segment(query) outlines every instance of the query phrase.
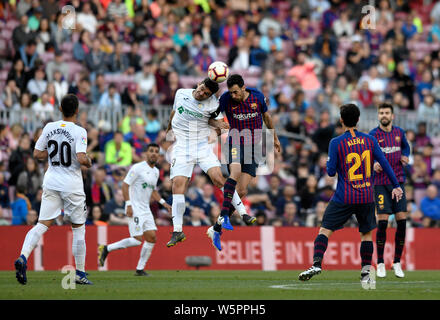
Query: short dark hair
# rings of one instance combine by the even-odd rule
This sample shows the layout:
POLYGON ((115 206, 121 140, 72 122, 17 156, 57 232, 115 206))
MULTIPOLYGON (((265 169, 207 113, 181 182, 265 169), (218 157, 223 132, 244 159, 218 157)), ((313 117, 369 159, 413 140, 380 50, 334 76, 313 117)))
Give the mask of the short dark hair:
POLYGON ((61 102, 61 106, 62 112, 65 117, 69 117, 73 116, 76 112, 78 108, 79 104, 78 98, 73 94, 67 94, 62 98, 61 102))
POLYGON ((213 94, 214 94, 219 90, 219 86, 217 82, 213 81, 209 78, 207 76, 201 83, 205 85, 212 93, 213 94))
POLYGON ((232 74, 234 75, 229 76, 227 80, 227 87, 230 88, 235 85, 238 85, 239 88, 242 88, 244 84, 244 81, 241 75, 237 74, 232 74))
POLYGON ((340 111, 340 115, 342 119, 345 126, 348 127, 355 127, 359 120, 360 115, 360 111, 358 107, 354 104, 353 103, 349 103, 341 106, 340 111))
POLYGON ((159 149, 160 151, 160 146, 156 143, 152 143, 148 144, 144 149, 144 152, 147 152, 150 148, 154 147, 159 149))
POLYGON ((380 105, 379 103, 378 110, 383 109, 390 109, 393 114, 394 112, 393 106, 389 103, 381 103, 380 105))

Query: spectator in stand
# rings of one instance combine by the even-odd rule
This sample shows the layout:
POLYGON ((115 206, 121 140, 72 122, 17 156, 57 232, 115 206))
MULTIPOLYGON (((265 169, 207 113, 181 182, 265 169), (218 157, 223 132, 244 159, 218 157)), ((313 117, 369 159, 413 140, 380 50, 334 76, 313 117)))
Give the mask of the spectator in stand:
POLYGON ((243 31, 240 26, 237 22, 236 16, 233 14, 229 14, 226 19, 226 23, 220 27, 219 32, 219 45, 220 47, 224 46, 229 48, 234 46, 236 43, 239 37, 243 35, 243 31))
POLYGON ((73 58, 79 62, 85 62, 86 56, 90 53, 92 46, 92 42, 90 38, 90 32, 86 30, 82 30, 79 37, 79 40, 74 44, 73 49, 73 58))
POLYGON ((194 59, 195 68, 198 74, 201 76, 207 73, 208 69, 208 68, 213 61, 214 63, 214 59, 210 56, 209 51, 209 46, 206 44, 204 44, 201 50, 198 55, 195 56, 194 59))
MULTIPOLYGON (((266 54, 273 53, 273 52, 282 50, 282 41, 281 37, 277 34, 277 32, 274 27, 269 27, 267 31, 267 34, 262 35, 260 41, 260 48, 266 52, 266 54)), ((306 39, 304 39, 304 43, 308 43, 306 39)))
POLYGON ((317 37, 316 41, 313 41, 313 48, 314 56, 319 58, 323 62, 325 66, 334 65, 336 60, 338 44, 337 38, 332 34, 330 30, 324 30, 322 34, 317 37))
POLYGON ((196 226, 194 227, 201 226, 207 226, 211 225, 209 220, 205 214, 202 208, 193 205, 190 211, 190 217, 186 220, 185 225, 188 226, 196 226))
POLYGON ((32 157, 32 151, 30 148, 30 139, 29 134, 25 133, 20 138, 18 147, 12 153, 8 163, 9 165, 8 170, 11 174, 8 183, 10 186, 14 186, 17 184, 17 180, 21 172, 25 170, 27 160, 32 157))
POLYGON ((35 112, 36 118, 41 120, 44 121, 44 120, 53 118, 54 107, 49 101, 49 96, 47 92, 43 92, 40 99, 33 103, 31 109, 35 112))
POLYGON ((43 18, 40 22, 39 27, 37 31, 37 38, 36 36, 37 46, 36 51, 39 55, 43 55, 46 52, 52 52, 54 49, 54 44, 51 38, 49 20, 45 18, 43 18))
POLYGON ((22 60, 21 59, 17 59, 13 64, 13 66, 10 70, 7 77, 7 80, 12 79, 16 82, 16 85, 20 90, 22 92, 25 90, 27 85, 27 81, 24 69, 24 64, 22 60))
POLYGON ((68 63, 64 62, 63 55, 62 51, 56 49, 55 53, 54 60, 52 60, 47 63, 45 71, 46 71, 47 79, 51 83, 54 79, 54 75, 55 71, 57 71, 61 72, 62 78, 64 78, 64 80, 67 80, 69 75, 69 68, 68 63))
POLYGON ((132 161, 135 163, 142 161, 141 155, 142 151, 151 141, 147 136, 144 128, 144 124, 134 122, 131 126, 131 131, 123 137, 126 142, 129 142, 132 148, 132 161))
POLYGON ((410 110, 414 110, 415 109, 413 96, 414 95, 415 87, 413 82, 410 77, 406 74, 405 69, 405 63, 401 60, 397 65, 392 79, 397 82, 398 86, 398 91, 400 92, 408 99, 409 103, 408 109, 410 110))
MULTIPOLYGON (((28 24, 28 20, 29 20, 27 15, 24 15, 20 17, 20 23, 18 26, 14 28, 12 35, 12 41, 14 48, 15 51, 18 52, 24 46, 29 43, 30 40, 35 40, 36 38, 36 33, 29 28, 28 24)), ((24 1, 19 1, 22 2, 24 1)))
POLYGON ((77 19, 76 23, 86 30, 93 36, 96 32, 98 25, 98 21, 96 18, 95 14, 92 12, 90 3, 88 2, 84 2, 82 8, 81 13, 80 11, 77 15, 77 19))
POLYGON ((11 78, 7 80, 7 84, 5 88, 4 87, 4 92, 0 95, 1 99, 6 107, 9 109, 11 108, 18 103, 21 95, 21 91, 20 90, 17 86, 15 80, 11 78))
MULTIPOLYGON (((316 40, 315 33, 313 28, 310 24, 310 21, 307 15, 303 14, 300 17, 298 25, 293 31, 293 37, 292 37, 294 44, 295 54, 299 53, 300 51, 304 51, 309 52, 314 45, 316 40)), ((277 49, 280 50, 282 49, 277 49)))
POLYGON ((440 108, 439 104, 435 102, 434 96, 429 92, 424 95, 423 102, 420 103, 418 108, 417 111, 417 118, 418 122, 425 122, 430 120, 431 119, 439 119, 440 117, 440 108))
POLYGON ((296 199, 295 198, 296 194, 296 190, 294 186, 290 185, 286 185, 283 189, 281 197, 277 199, 276 203, 274 204, 276 208, 276 215, 280 217, 282 217, 283 214, 285 210, 285 206, 288 202, 292 202, 296 203, 296 199))
POLYGON ((340 39, 342 38, 346 38, 350 39, 351 37, 354 33, 354 22, 350 20, 349 14, 348 10, 342 10, 338 19, 334 21, 333 26, 332 24, 332 29, 336 37, 340 39))
POLYGON ((93 175, 93 181, 85 184, 86 204, 90 209, 94 205, 104 206, 113 196, 112 190, 110 186, 105 182, 106 178, 106 169, 103 167, 98 167, 95 171, 93 175))
POLYGON ((105 221, 105 217, 103 215, 102 207, 99 205, 93 205, 90 210, 88 220, 87 218, 86 224, 90 225, 101 226, 106 226, 109 224, 105 221))
POLYGON ((423 213, 423 223, 424 227, 429 227, 440 226, 439 222, 440 220, 440 199, 438 196, 438 190, 436 186, 431 183, 427 188, 426 193, 426 197, 423 198, 420 205, 421 212, 423 213))
POLYGON ((124 44, 122 41, 118 41, 115 45, 115 49, 113 53, 108 56, 108 69, 110 72, 117 73, 125 73, 128 69, 128 60, 126 55, 124 54, 123 49, 124 44))
POLYGON ((96 75, 95 81, 91 88, 91 95, 92 103, 96 105, 100 103, 99 102, 102 96, 105 92, 107 87, 104 75, 100 73, 96 75))
POLYGON ((362 45, 362 35, 356 34, 352 36, 351 40, 353 44, 351 49, 349 49, 346 55, 346 73, 350 80, 353 79, 357 79, 361 77, 362 73, 366 68, 367 58, 369 57, 369 53, 367 47, 369 45, 362 45))
POLYGON ((145 130, 148 137, 151 141, 155 142, 160 131, 162 126, 161 125, 160 121, 158 119, 158 113, 156 109, 149 109, 147 113, 147 117, 146 121, 145 130))
POLYGON ((43 68, 38 68, 35 72, 35 78, 30 80, 27 85, 27 89, 32 96, 33 100, 35 100, 43 94, 46 90, 47 86, 47 82, 45 79, 45 72, 43 68))
POLYGON ((105 148, 105 162, 106 164, 122 166, 130 166, 132 162, 132 148, 130 143, 123 141, 124 138, 122 132, 116 131, 113 139, 106 143, 105 148))
POLYGON ((130 218, 126 216, 125 211, 125 207, 123 195, 121 189, 114 192, 114 197, 107 202, 104 207, 104 216, 108 217, 108 221, 109 225, 128 225, 130 218))
POLYGON ((427 135, 427 123, 425 122, 419 122, 417 126, 417 131, 415 137, 415 142, 413 147, 414 149, 414 153, 421 152, 423 152, 424 147, 428 145, 428 144, 432 144, 431 138, 427 135))
POLYGON ((296 227, 303 226, 304 224, 297 214, 297 209, 298 211, 296 204, 292 202, 289 202, 285 204, 284 213, 282 219, 282 225, 285 226, 291 226, 296 227))
POLYGON ((315 66, 315 63, 311 61, 307 61, 308 57, 306 52, 300 52, 297 57, 296 64, 288 71, 287 75, 296 77, 304 91, 309 91, 314 92, 318 90, 321 86, 319 81, 314 70, 315 66))
POLYGON ((168 77, 168 81, 167 85, 161 88, 159 87, 160 104, 165 105, 172 105, 174 101, 174 97, 177 90, 182 87, 181 83, 180 82, 179 76, 176 71, 175 73, 174 71, 169 73, 168 77))
POLYGON ((23 186, 17 186, 16 190, 15 195, 16 200, 11 203, 12 215, 12 225, 26 225, 27 217, 29 210, 31 210, 31 205, 28 198, 25 196, 26 190, 23 186))
POLYGON ((116 110, 120 110, 122 104, 121 99, 121 97, 117 90, 115 83, 111 83, 108 88, 108 90, 103 93, 99 101, 98 108, 99 110, 103 111, 110 110, 114 111, 116 110))
POLYGON ((127 17, 128 13, 127 6, 126 8, 126 3, 121 0, 114 0, 109 3, 107 9, 107 16, 114 19, 118 17, 122 17, 123 18, 127 17))
POLYGON ((32 209, 30 209, 26 217, 26 225, 32 226, 36 224, 38 220, 38 215, 36 211, 32 209))
POLYGON ((152 62, 146 62, 143 66, 142 71, 137 73, 135 76, 135 80, 139 87, 139 98, 144 104, 148 104, 152 102, 153 98, 157 91, 156 83, 156 79, 154 75, 154 67, 152 62))
POLYGON ((141 70, 141 63, 142 59, 138 52, 139 52, 139 43, 135 42, 133 42, 130 47, 130 51, 125 54, 128 65, 127 74, 132 75, 133 75, 141 70))
POLYGON ((97 73, 103 73, 107 72, 107 55, 101 49, 101 43, 99 39, 94 39, 92 43, 92 47, 90 51, 85 56, 85 62, 88 70, 91 74, 91 78, 94 79, 97 73))
POLYGON ((5 177, 3 172, 0 172, 0 209, 6 209, 10 207, 9 189, 8 185, 5 180, 5 177))

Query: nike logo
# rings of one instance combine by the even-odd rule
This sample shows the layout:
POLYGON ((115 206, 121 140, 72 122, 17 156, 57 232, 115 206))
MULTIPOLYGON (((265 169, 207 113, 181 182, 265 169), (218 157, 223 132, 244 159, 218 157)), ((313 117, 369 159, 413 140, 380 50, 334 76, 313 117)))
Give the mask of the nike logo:
POLYGON ((238 206, 242 204, 242 202, 240 202, 236 205, 238 206))
POLYGON ((385 139, 380 139, 379 142, 383 142, 384 140, 385 139))

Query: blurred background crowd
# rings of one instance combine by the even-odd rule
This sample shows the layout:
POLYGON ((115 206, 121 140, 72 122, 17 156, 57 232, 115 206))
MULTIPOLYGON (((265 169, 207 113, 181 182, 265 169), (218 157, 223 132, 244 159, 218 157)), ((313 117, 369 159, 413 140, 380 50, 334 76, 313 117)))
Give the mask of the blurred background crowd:
MULTIPOLYGON (((440 121, 440 3, 435 1, 378 0, 374 1, 310 0, 275 1, 257 0, 90 0, 86 1, 24 0, 0 0, 0 225, 35 224, 38 217, 45 164, 32 159, 32 151, 45 122, 59 119, 59 102, 66 93, 75 93, 81 102, 78 123, 88 130, 88 152, 93 158, 93 168, 83 172, 88 211, 87 225, 127 225, 121 188, 122 181, 131 164, 141 161, 141 149, 153 141, 161 146, 159 193, 171 204, 170 165, 164 156, 170 143, 165 140, 165 132, 176 89, 193 87, 206 76, 209 63, 218 60, 226 62, 234 73, 242 74, 248 87, 256 87, 265 94, 284 151, 275 157, 273 173, 266 175, 258 175, 251 183, 244 201, 250 214, 257 217, 257 225, 292 226, 319 226, 325 209, 335 189, 336 181, 325 173, 329 140, 342 132, 338 123, 339 105, 349 102, 356 102, 366 120, 359 125, 367 132, 378 125, 375 106, 382 101, 394 105, 397 124, 404 128, 411 146, 410 165, 406 167, 409 227, 432 227, 440 225, 440 138, 438 129, 440 121)), ((212 225, 220 212, 222 194, 197 167, 187 193, 186 225, 212 225)), ((171 218, 158 203, 151 204, 158 225, 171 225, 171 218)), ((61 215, 58 224, 64 223, 61 215)))

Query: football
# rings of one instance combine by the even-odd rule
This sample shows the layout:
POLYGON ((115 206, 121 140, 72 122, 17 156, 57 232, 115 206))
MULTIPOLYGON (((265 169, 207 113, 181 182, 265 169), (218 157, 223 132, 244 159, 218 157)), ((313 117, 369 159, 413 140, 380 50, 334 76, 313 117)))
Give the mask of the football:
POLYGON ((208 77, 212 80, 218 83, 224 82, 228 77, 229 75, 229 67, 224 62, 220 61, 216 61, 211 64, 210 65, 208 69, 208 77))

